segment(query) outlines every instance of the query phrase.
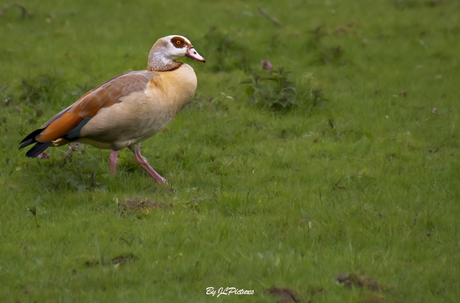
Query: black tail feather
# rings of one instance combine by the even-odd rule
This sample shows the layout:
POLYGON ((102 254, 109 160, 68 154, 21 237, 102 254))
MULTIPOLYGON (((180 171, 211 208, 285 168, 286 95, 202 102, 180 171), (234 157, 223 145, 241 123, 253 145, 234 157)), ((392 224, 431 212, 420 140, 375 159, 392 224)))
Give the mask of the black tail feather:
POLYGON ((35 142, 36 142, 33 138, 31 139, 26 140, 28 141, 22 141, 20 147, 19 145, 19 150, 29 145, 34 143, 35 142))
POLYGON ((25 137, 20 143, 21 144, 19 148, 20 149, 21 149, 27 146, 36 142, 35 137, 41 133, 44 129, 37 129, 25 137))
POLYGON ((52 141, 41 143, 43 142, 37 142, 35 139, 36 136, 40 134, 43 130, 44 129, 37 129, 24 138, 20 143, 19 149, 21 149, 29 145, 36 143, 26 154, 27 157, 31 157, 32 158, 36 157, 42 153, 44 151, 51 145, 52 145, 52 141))
POLYGON ((42 153, 44 151, 50 146, 52 145, 52 141, 48 141, 50 142, 43 142, 45 143, 37 142, 26 154, 26 156, 32 158, 36 157, 42 153))

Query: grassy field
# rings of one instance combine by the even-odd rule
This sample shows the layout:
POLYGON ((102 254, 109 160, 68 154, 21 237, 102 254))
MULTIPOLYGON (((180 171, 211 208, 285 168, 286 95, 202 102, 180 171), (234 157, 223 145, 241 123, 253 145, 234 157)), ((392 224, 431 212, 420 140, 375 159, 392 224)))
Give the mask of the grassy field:
MULTIPOLYGON (((436 302, 457 302, 460 294, 460 242, 458 218, 460 211, 460 54, 460 3, 452 0, 208 1, 30 1, 22 2, 30 15, 23 18, 19 7, 8 9, 0 19, 0 302, 436 302), (30 159, 16 149, 21 139, 88 90, 123 72, 146 69, 148 51, 157 38, 176 33, 188 37, 207 63, 184 60, 194 68, 199 80, 195 98, 161 133, 143 143, 143 153, 155 169, 168 180, 169 185, 158 186, 135 162, 129 150, 121 150, 117 177, 108 176, 108 151, 81 145, 75 151, 65 147, 49 149, 49 159, 30 159), (253 83, 239 84, 261 72, 261 60, 269 60, 275 71, 282 67, 289 72, 292 107, 282 108, 264 105, 268 98, 251 99, 251 88, 260 89, 253 83), (254 295, 206 295, 206 287, 254 290, 254 295)), ((272 96, 275 82, 264 80, 262 89, 272 96)))

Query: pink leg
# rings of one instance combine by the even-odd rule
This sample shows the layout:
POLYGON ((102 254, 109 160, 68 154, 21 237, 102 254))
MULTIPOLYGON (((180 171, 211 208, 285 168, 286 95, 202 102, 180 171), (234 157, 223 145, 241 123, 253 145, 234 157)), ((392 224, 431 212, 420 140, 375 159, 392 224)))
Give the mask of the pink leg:
POLYGON ((114 177, 116 174, 116 168, 118 160, 118 151, 112 151, 109 158, 110 168, 110 172, 114 177))
POLYGON ((167 180, 165 179, 160 175, 149 165, 147 161, 140 153, 141 152, 136 152, 135 155, 135 159, 138 164, 155 180, 158 184, 163 184, 167 183, 167 180))
POLYGON ((136 162, 159 184, 164 184, 168 181, 161 176, 150 166, 145 158, 141 155, 140 150, 140 146, 139 144, 135 144, 128 147, 133 153, 134 153, 136 162))

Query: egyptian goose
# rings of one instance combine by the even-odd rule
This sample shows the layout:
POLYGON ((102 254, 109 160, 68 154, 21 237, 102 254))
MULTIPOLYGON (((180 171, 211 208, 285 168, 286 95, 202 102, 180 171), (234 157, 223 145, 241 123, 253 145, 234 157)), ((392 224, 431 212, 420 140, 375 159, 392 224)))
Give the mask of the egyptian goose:
POLYGON ((19 149, 36 143, 25 155, 32 158, 38 156, 50 146, 61 146, 76 140, 99 148, 112 150, 109 158, 110 166, 110 172, 115 176, 118 157, 118 151, 127 147, 134 153, 136 162, 159 184, 166 183, 166 179, 162 177, 150 166, 145 158, 141 155, 139 143, 151 137, 157 133, 183 109, 193 96, 197 85, 197 79, 193 69, 188 64, 174 61, 185 56, 205 63, 205 58, 199 55, 187 38, 177 35, 171 35, 157 40, 150 51, 148 59, 148 70, 130 72, 114 78, 85 94, 72 105, 58 113, 38 129, 34 131, 21 141, 19 149))

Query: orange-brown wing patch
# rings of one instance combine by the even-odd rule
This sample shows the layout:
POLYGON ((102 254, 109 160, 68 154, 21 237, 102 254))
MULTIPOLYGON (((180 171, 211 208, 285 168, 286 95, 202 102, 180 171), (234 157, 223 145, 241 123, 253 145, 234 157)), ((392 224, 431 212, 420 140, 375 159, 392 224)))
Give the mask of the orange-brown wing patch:
POLYGON ((112 79, 82 96, 79 100, 72 105, 67 112, 63 111, 60 117, 53 117, 46 125, 51 122, 41 134, 36 137, 37 142, 45 142, 54 140, 63 136, 79 124, 84 118, 92 118, 98 113, 101 108, 109 107, 121 101, 120 98, 130 95, 132 93, 145 90, 147 84, 154 74, 147 71, 140 71, 125 74, 112 79))
POLYGON ((113 105, 118 102, 123 95, 120 90, 114 88, 109 86, 105 88, 97 90, 90 95, 89 95, 76 106, 72 109, 72 113, 74 113, 84 118, 90 118, 95 116, 100 109, 105 107, 109 107, 113 105))
POLYGON ((62 136, 66 134, 80 123, 84 119, 79 116, 65 112, 61 117, 61 118, 52 123, 42 132, 35 138, 39 142, 44 142, 51 141, 62 136))

